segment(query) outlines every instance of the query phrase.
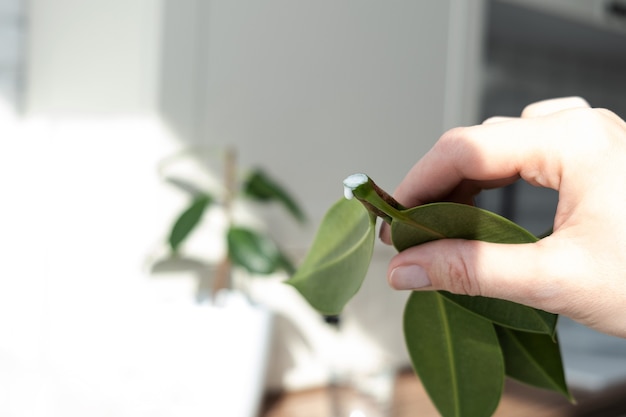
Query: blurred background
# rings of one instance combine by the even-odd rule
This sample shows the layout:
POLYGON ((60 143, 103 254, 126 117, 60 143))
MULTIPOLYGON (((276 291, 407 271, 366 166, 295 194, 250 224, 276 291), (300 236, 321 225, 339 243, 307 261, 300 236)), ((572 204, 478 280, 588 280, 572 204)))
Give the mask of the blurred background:
MULTIPOLYGON (((341 179, 354 172, 365 172, 389 192, 448 127, 475 124, 492 115, 518 115, 526 104, 541 99, 572 95, 584 96, 594 107, 607 107, 626 117, 626 1, 507 0, 377 1, 191 0, 0 0, 0 363, 0 414, 4 416, 153 416, 238 415, 221 408, 224 401, 241 402, 241 392, 231 392, 216 364, 228 369, 250 355, 234 346, 255 350, 257 339, 226 341, 220 332, 254 334, 252 321, 235 322, 203 316, 193 309, 199 270, 178 266, 156 275, 154 265, 164 255, 169 227, 187 203, 187 195, 167 185, 160 172, 164 160, 182 150, 235 148, 240 168, 261 167, 284 185, 306 211, 310 221, 303 227, 287 220, 280 211, 260 209, 266 229, 296 261, 303 258, 326 209, 342 195, 341 179)), ((392 374, 408 365, 400 326, 405 295, 388 289, 384 275, 392 250, 377 244, 368 278, 342 318, 341 337, 312 311, 279 274, 247 283, 247 295, 272 314, 266 336, 267 352, 243 366, 235 382, 251 379, 245 374, 256 365, 260 384, 250 388, 254 411, 265 392, 296 392, 330 384, 339 362, 344 373, 392 374)), ((626 381, 626 344, 562 322, 568 380, 586 389, 599 390, 626 381)), ((480 196, 479 203, 539 233, 549 228, 558 197, 552 192, 519 184, 480 196)), ((209 165, 199 157, 188 171, 195 180, 210 173, 209 165)), ((189 253, 212 256, 205 240, 197 239, 185 248, 189 253)))

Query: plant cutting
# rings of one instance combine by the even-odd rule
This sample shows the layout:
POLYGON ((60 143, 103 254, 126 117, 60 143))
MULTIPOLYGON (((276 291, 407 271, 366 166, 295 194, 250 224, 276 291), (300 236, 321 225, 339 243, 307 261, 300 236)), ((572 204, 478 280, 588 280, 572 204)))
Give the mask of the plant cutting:
MULTIPOLYGON (((557 391, 573 401, 565 380, 556 328, 557 315, 512 302, 484 297, 459 295, 443 291, 415 291, 409 297, 404 311, 403 326, 406 345, 413 366, 434 405, 443 417, 488 417, 494 413, 501 397, 504 381, 507 376, 536 387, 557 391)), ((456 238, 515 244, 536 242, 538 238, 518 225, 498 215, 476 207, 454 203, 434 203, 405 209, 364 174, 354 174, 344 181, 345 196, 332 206, 326 214, 304 261, 287 283, 295 287, 313 307, 326 316, 338 316, 360 287, 367 272, 373 251, 377 217, 390 224, 392 243, 398 251, 437 239, 456 238)))
POLYGON ((239 180, 236 161, 236 153, 232 148, 223 149, 224 168, 222 189, 217 192, 202 188, 183 178, 172 176, 167 177, 166 181, 186 191, 190 196, 189 204, 181 211, 172 224, 167 240, 172 258, 179 256, 184 243, 198 228, 204 215, 210 210, 217 209, 222 211, 227 222, 224 235, 226 249, 225 254, 217 264, 213 278, 211 294, 214 296, 223 290, 231 287, 231 268, 239 268, 255 276, 265 276, 281 271, 291 274, 296 270, 286 254, 267 233, 254 228, 239 224, 235 220, 233 214, 233 204, 238 200, 245 200, 266 204, 273 203, 283 207, 288 214, 302 224, 306 219, 303 211, 286 189, 260 168, 251 169, 239 180))

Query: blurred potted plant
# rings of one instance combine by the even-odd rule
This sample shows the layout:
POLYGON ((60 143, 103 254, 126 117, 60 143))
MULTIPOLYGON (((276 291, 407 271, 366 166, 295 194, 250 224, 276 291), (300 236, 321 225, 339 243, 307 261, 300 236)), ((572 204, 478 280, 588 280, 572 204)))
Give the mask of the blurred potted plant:
MULTIPOLYGON (((162 262, 185 258, 183 245, 194 233, 198 233, 202 219, 210 210, 219 210, 225 222, 222 229, 225 246, 224 254, 218 261, 213 260, 200 266, 212 265, 212 281, 209 296, 200 287, 198 297, 201 302, 208 298, 214 301, 221 291, 231 289, 233 285, 231 278, 233 270, 241 269, 252 276, 266 276, 280 272, 291 275, 295 269, 288 256, 270 236, 266 231, 238 223, 234 215, 234 205, 238 202, 250 202, 279 205, 297 222, 304 223, 306 219, 304 212, 285 188, 260 168, 251 169, 240 179, 238 173, 235 150, 229 147, 217 152, 213 151, 223 163, 220 187, 201 186, 186 178, 173 174, 163 174, 164 180, 189 194, 190 198, 189 204, 177 215, 170 229, 167 240, 169 255, 162 262)), ((168 164, 182 156, 194 156, 194 150, 167 160, 164 164, 168 164)), ((213 229, 212 233, 221 232, 213 229)))
MULTIPOLYGON (((251 302, 250 297, 234 284, 232 277, 235 271, 242 271, 245 279, 281 273, 292 274, 295 270, 287 255, 262 228, 251 226, 239 221, 237 213, 239 203, 250 202, 282 206, 290 216, 300 223, 305 221, 305 214, 286 189, 261 169, 252 169, 240 178, 234 148, 226 148, 217 150, 193 149, 164 160, 160 170, 165 181, 185 191, 189 196, 189 203, 174 219, 167 238, 168 254, 159 264, 185 259, 185 242, 193 235, 204 231, 218 236, 224 242, 217 258, 211 249, 205 252, 208 262, 188 261, 186 265, 193 269, 204 268, 209 270, 210 286, 199 284, 197 299, 200 303, 199 314, 207 314, 207 329, 214 341, 200 360, 211 363, 206 369, 211 369, 207 391, 212 411, 222 415, 249 417, 256 416, 262 393, 271 336, 273 317, 268 309, 251 302), (215 165, 221 165, 221 178, 210 187, 193 180, 189 175, 172 173, 171 164, 201 159, 209 153, 215 165), (202 220, 212 212, 222 214, 220 228, 201 228, 202 220)), ((206 171, 213 167, 203 165, 201 170, 206 171)), ((177 265, 185 268, 185 261, 177 265)))

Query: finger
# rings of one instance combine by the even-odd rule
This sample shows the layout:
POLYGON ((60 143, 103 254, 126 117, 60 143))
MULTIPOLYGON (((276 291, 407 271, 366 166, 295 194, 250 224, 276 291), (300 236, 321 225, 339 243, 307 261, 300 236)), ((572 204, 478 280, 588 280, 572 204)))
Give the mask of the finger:
POLYGON ((582 256, 573 262, 570 256, 562 255, 539 244, 495 244, 483 242, 446 239, 421 245, 405 250, 391 260, 388 272, 388 281, 393 288, 403 290, 423 289, 428 290, 443 290, 458 294, 477 295, 509 300, 552 312, 576 315, 567 307, 576 298, 585 297, 584 286, 574 284, 576 277, 588 268, 581 264, 582 256))
POLYGON ((384 243, 388 245, 392 245, 391 238, 391 232, 390 228, 388 224, 383 222, 380 228, 379 233, 379 239, 384 243))
POLYGON ((591 108, 588 102, 582 98, 574 96, 575 97, 568 97, 539 101, 531 104, 525 107, 522 112, 521 117, 528 118, 546 116, 560 111, 578 108, 591 108))
MULTIPOLYGON (((539 148, 546 147, 545 138, 554 139, 553 126, 536 123, 523 123, 526 121, 552 115, 565 110, 590 108, 589 103, 580 97, 567 97, 540 101, 526 106, 522 113, 522 118, 496 116, 485 120, 482 125, 453 129, 445 133, 426 156, 411 169, 394 194, 395 198, 406 206, 413 206, 442 199, 451 194, 463 180, 469 179, 474 180, 474 188, 484 186, 480 181, 492 181, 507 178, 500 185, 505 185, 516 179, 523 169, 536 156, 545 156, 546 152, 539 152, 539 148), (538 138, 542 140, 532 140, 538 138)), ((457 192, 454 199, 469 200, 472 196, 457 192)), ((538 184, 554 188, 554 184, 538 184)))
POLYGON ((411 168, 394 193, 394 197, 403 205, 411 207, 430 202, 442 200, 451 193, 465 180, 473 180, 474 190, 492 183, 503 185, 516 179, 521 175, 537 184, 553 188, 557 182, 546 176, 545 170, 558 164, 546 164, 546 158, 550 157, 552 162, 559 153, 558 138, 564 134, 558 131, 560 124, 547 123, 542 119, 515 119, 506 121, 453 129, 445 133, 427 154, 411 168), (545 137, 553 139, 556 143, 546 142, 545 137), (535 181, 540 175, 541 181, 535 181))
MULTIPOLYGON (((585 99, 575 96, 567 97, 544 100, 529 104, 523 110, 521 116, 526 118, 546 116, 560 111, 577 108, 590 108, 589 104, 585 99)), ((493 116, 484 120, 482 124, 496 123, 516 119, 516 117, 504 116, 493 116)))
POLYGON ((487 124, 503 122, 512 120, 517 119, 516 117, 500 116, 493 116, 484 120, 482 124, 487 124))

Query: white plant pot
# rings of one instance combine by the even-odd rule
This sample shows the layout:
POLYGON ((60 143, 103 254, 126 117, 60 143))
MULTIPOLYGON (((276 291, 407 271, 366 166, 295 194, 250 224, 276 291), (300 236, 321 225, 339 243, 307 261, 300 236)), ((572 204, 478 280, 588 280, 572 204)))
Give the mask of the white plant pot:
MULTIPOLYGON (((215 305, 183 305, 155 306, 144 311, 142 323, 130 337, 129 351, 124 353, 123 359, 126 363, 117 373, 119 383, 114 389, 116 399, 112 409, 117 411, 109 415, 136 416, 191 417, 224 416, 233 417, 256 417, 264 389, 267 364, 272 330, 273 314, 264 307, 251 305, 245 297, 237 292, 222 292, 215 305), (122 402, 122 397, 130 400, 122 402)), ((107 388, 98 391, 112 393, 110 383, 107 388)))
MULTIPOLYGON (((0 375, 0 416, 76 417, 80 416, 101 417, 205 417, 209 416, 256 417, 263 392, 274 316, 268 309, 252 305, 239 293, 222 294, 219 306, 181 304, 118 305, 107 310, 97 306, 81 309, 78 320, 71 323, 60 322, 50 336, 47 362, 41 366, 22 366, 17 363, 0 375)), ((0 364, 7 364, 7 354, 0 356, 0 364)))
POLYGON ((209 382, 208 401, 211 406, 211 415, 239 417, 257 417, 266 379, 267 366, 269 359, 273 317, 269 310, 261 306, 251 305, 239 292, 222 292, 215 306, 207 307, 205 312, 212 337, 207 348, 206 374, 209 382))

